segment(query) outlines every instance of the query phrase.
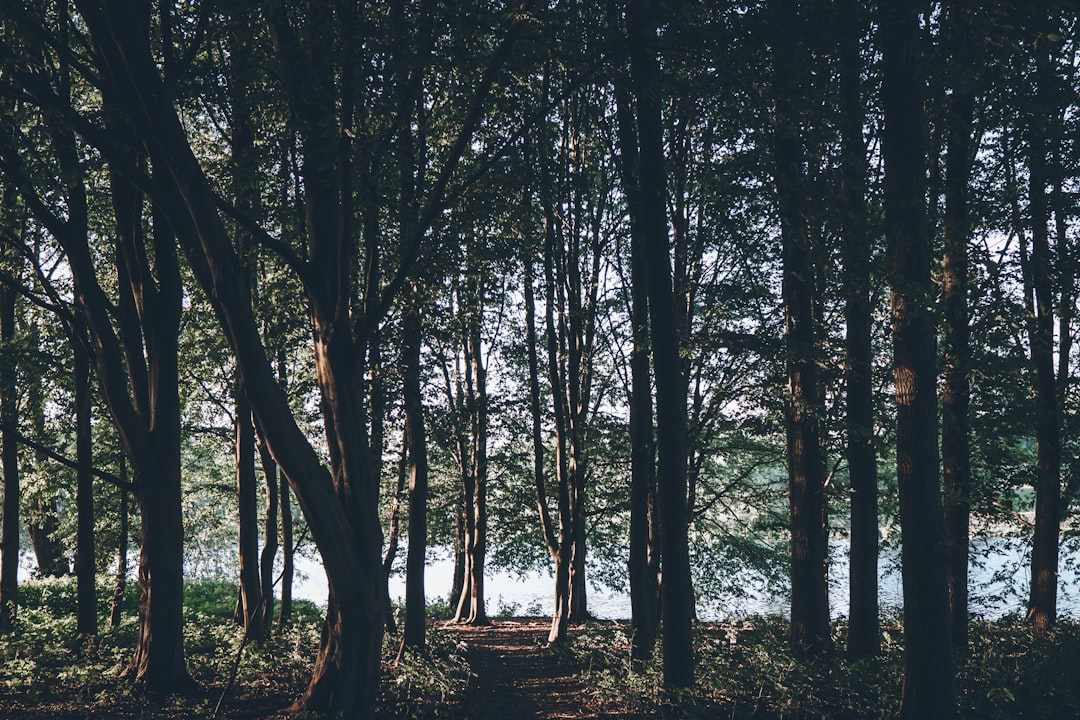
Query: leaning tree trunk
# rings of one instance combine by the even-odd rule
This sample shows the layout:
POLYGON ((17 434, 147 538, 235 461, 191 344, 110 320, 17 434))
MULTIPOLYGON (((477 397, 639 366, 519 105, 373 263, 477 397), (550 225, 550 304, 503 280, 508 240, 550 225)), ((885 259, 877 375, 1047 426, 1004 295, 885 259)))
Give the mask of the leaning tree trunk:
POLYGON ((925 86, 919 76, 918 15, 914 0, 898 0, 881 6, 879 32, 883 56, 882 97, 885 121, 882 148, 885 164, 884 192, 887 236, 889 241, 893 350, 896 404, 897 469, 902 537, 902 565, 904 612, 904 681, 900 716, 906 720, 949 719, 957 716, 956 695, 945 574, 945 548, 938 461, 936 347, 931 314, 934 292, 930 271, 931 257, 926 215, 923 95, 925 86))

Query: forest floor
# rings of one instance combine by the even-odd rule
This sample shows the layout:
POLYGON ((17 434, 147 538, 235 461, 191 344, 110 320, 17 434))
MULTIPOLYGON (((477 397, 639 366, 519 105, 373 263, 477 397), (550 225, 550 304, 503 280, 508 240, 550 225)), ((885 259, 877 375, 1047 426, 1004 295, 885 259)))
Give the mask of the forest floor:
MULTIPOLYGON (((418 705, 429 705, 425 710, 412 705, 406 697, 398 698, 391 709, 384 706, 377 716, 388 719, 400 717, 443 717, 455 720, 551 719, 600 720, 627 716, 598 706, 585 690, 580 675, 582 662, 571 655, 546 646, 550 620, 535 618, 499 618, 484 626, 465 626, 436 622, 444 653, 447 640, 463 664, 457 668, 466 679, 458 682, 441 708, 430 708, 430 698, 418 705)), ((47 688, 38 687, 24 695, 10 691, 0 694, 0 719, 9 720, 176 720, 198 718, 228 720, 285 720, 289 716, 282 711, 304 688, 292 678, 270 670, 254 682, 239 682, 230 688, 218 713, 214 712, 225 683, 207 678, 189 695, 156 698, 100 679, 82 686, 60 681, 47 688)), ((571 637, 581 630, 570 629, 571 637)))
POLYGON ((545 646, 551 620, 520 618, 494 620, 490 626, 476 627, 447 625, 443 628, 454 633, 465 643, 463 653, 471 669, 471 675, 461 702, 460 716, 472 720, 504 719, 508 717, 546 719, 595 719, 620 717, 591 704, 579 675, 580 667, 566 661, 545 646))

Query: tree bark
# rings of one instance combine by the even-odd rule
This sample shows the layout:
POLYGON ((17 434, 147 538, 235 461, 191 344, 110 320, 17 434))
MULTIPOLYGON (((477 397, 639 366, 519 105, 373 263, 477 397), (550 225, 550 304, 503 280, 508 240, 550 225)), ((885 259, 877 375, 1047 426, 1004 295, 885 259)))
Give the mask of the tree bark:
POLYGON ((887 237, 889 241, 893 351, 896 403, 897 468, 902 538, 902 567, 904 610, 904 682, 900 716, 906 720, 956 718, 957 711, 946 583, 944 533, 938 461, 936 349, 931 312, 934 294, 930 271, 931 256, 926 214, 924 84, 921 80, 917 4, 911 0, 895 0, 881 4, 878 33, 883 55, 882 97, 885 121, 882 148, 885 164, 884 196, 887 237))
POLYGON ((658 469, 658 501, 662 532, 663 591, 662 602, 664 686, 668 689, 687 688, 694 683, 694 662, 691 627, 694 599, 689 557, 687 502, 687 415, 685 385, 679 353, 681 339, 678 335, 665 202, 666 178, 660 105, 661 81, 656 51, 656 19, 649 4, 643 0, 629 0, 626 14, 631 75, 637 102, 640 182, 639 213, 645 258, 656 397, 658 469))

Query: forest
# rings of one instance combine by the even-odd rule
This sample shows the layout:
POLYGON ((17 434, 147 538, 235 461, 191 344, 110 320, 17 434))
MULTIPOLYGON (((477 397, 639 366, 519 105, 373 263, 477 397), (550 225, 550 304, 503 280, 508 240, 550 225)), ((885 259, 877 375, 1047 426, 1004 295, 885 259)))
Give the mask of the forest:
POLYGON ((1074 1, 722 0, 30 0, 0 3, 0 710, 5 718, 329 718, 662 717, 942 719, 1080 717, 1077 581, 1078 435, 1077 260, 1080 256, 1080 9, 1074 1), (550 585, 550 615, 491 597, 492 576, 540 573, 550 585), (294 596, 303 558, 326 572, 326 604, 294 596), (608 617, 590 607, 597 587, 628 597, 626 616, 608 617), (775 596, 784 612, 739 611, 736 599, 775 596), (424 578, 435 562, 453 563, 452 583, 424 578), (881 577, 898 574, 900 596, 886 600, 881 577))

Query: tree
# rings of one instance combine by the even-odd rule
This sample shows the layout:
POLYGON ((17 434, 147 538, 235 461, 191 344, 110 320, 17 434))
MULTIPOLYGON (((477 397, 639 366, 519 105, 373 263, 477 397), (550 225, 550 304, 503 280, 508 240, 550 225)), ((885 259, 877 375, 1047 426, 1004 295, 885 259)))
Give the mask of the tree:
POLYGON ((881 149, 885 163, 884 189, 886 232, 889 244, 893 354, 896 406, 896 448, 902 542, 902 568, 904 607, 904 681, 901 718, 955 718, 957 713, 945 575, 943 514, 938 466, 936 349, 931 311, 934 294, 930 273, 930 247, 926 211, 923 95, 925 85, 919 74, 920 53, 917 4, 908 0, 883 1, 879 14, 879 39, 883 61, 882 101, 885 123, 881 149))
POLYGON ((650 4, 641 0, 630 0, 626 8, 627 47, 630 61, 631 81, 637 103, 638 166, 639 170, 638 209, 647 266, 645 277, 649 307, 656 400, 658 501, 662 536, 663 590, 662 603, 664 684, 669 690, 693 685, 694 666, 690 626, 694 600, 689 561, 686 474, 687 451, 687 411, 678 337, 665 204, 666 178, 660 105, 662 92, 656 50, 656 20, 650 4))
POLYGON ((966 648, 968 635, 968 602, 969 524, 971 501, 971 475, 969 421, 971 360, 968 299, 969 275, 968 247, 970 240, 969 187, 975 144, 974 115, 982 40, 973 27, 972 7, 961 0, 948 7, 949 45, 954 54, 951 77, 952 92, 947 103, 947 147, 945 177, 944 245, 942 285, 943 337, 945 348, 941 389, 942 420, 941 443, 944 498, 944 517, 948 558, 948 584, 953 642, 958 648, 966 648))
MULTIPOLYGON (((629 430, 631 449, 630 523, 628 569, 631 597, 632 658, 641 664, 652 658, 658 628, 658 538, 655 531, 656 507, 656 478, 648 315, 648 300, 645 277, 646 272, 641 222, 638 212, 641 203, 637 137, 633 105, 624 68, 616 68, 614 79, 618 147, 621 177, 629 211, 630 254, 631 336, 633 345, 630 358, 631 386, 629 397, 629 430)), ((608 4, 608 13, 613 35, 618 31, 618 15, 613 3, 608 4)))
POLYGON ((1054 272, 1049 240, 1050 212, 1048 186, 1051 181, 1048 140, 1057 97, 1051 49, 1053 31, 1047 23, 1048 17, 1035 21, 1031 41, 1034 65, 1027 134, 1028 138, 1029 208, 1031 227, 1031 255, 1021 259, 1025 266, 1025 294, 1033 299, 1033 312, 1027 321, 1035 397, 1034 425, 1036 449, 1035 517, 1031 564, 1031 586, 1029 611, 1036 633, 1043 634, 1056 622, 1061 505, 1061 424, 1054 359, 1054 326, 1056 301, 1053 278, 1054 272))
POLYGON ((840 98, 839 127, 841 139, 841 184, 839 198, 842 220, 845 308, 846 400, 846 448, 851 490, 851 526, 849 568, 849 617, 848 654, 852 659, 877 655, 880 649, 878 602, 878 545, 879 541, 877 461, 874 437, 872 310, 870 295, 872 244, 869 227, 866 194, 868 168, 863 130, 864 122, 861 61, 859 47, 864 25, 855 1, 841 0, 835 4, 838 38, 840 98))
MULTIPOLYGON (((0 344, 3 350, 3 362, 0 366, 0 425, 0 469, 3 475, 2 533, 0 540, 0 631, 6 632, 13 629, 18 594, 19 522, 19 501, 20 503, 17 428, 17 368, 14 351, 17 292, 6 282, 0 285, 0 344)), ((5 185, 5 200, 11 200, 10 185, 5 185)), ((20 229, 7 227, 4 234, 19 233, 20 229)), ((5 207, 11 207, 10 202, 4 202, 5 207)))
POLYGON ((80 333, 72 342, 75 398, 76 404, 76 469, 77 541, 76 570, 77 574, 77 626, 80 633, 90 635, 97 634, 96 570, 95 553, 95 513, 94 502, 91 409, 91 393, 92 367, 87 344, 89 339, 80 333))
POLYGON ((774 21, 773 82, 776 103, 773 133, 776 188, 781 230, 787 383, 785 406, 791 528, 791 639, 794 656, 804 660, 817 656, 830 645, 827 575, 828 550, 825 523, 825 467, 822 453, 820 421, 824 414, 823 397, 818 387, 818 350, 815 336, 816 270, 808 217, 809 190, 803 168, 803 145, 799 124, 804 108, 800 95, 809 83, 809 56, 803 43, 808 29, 795 3, 782 0, 769 4, 774 21))

